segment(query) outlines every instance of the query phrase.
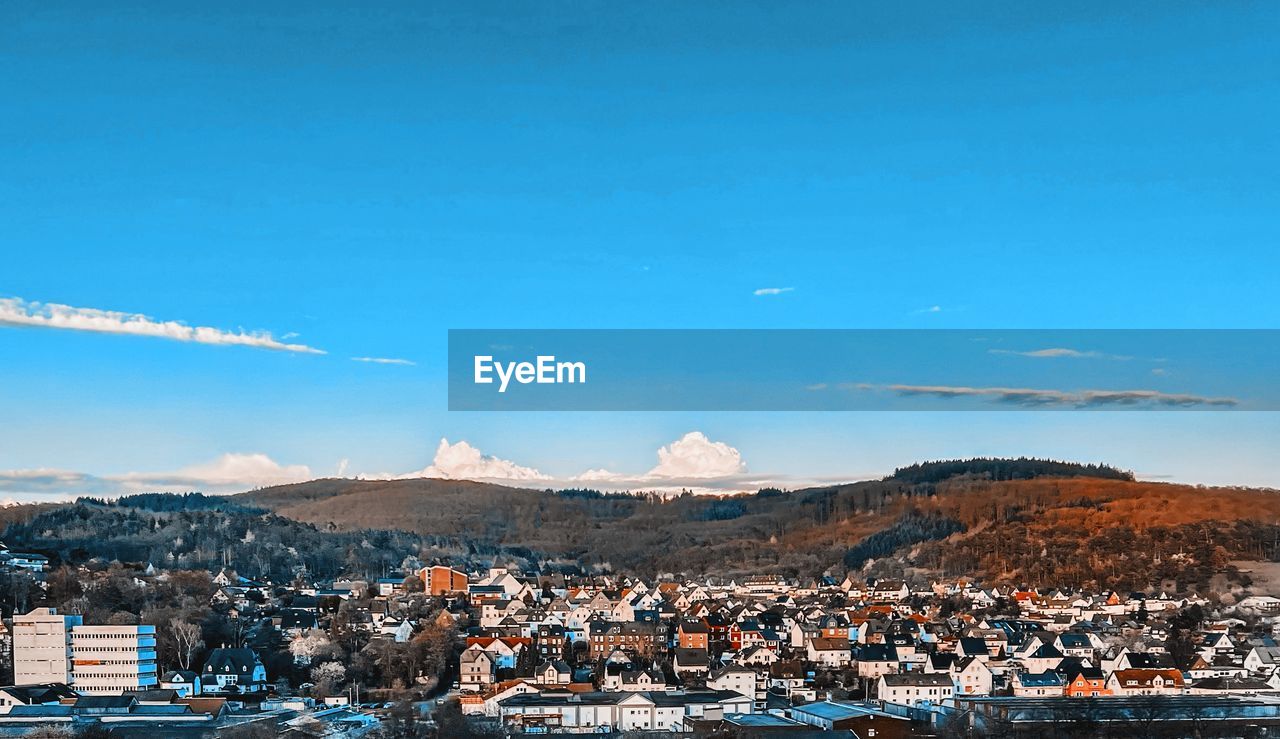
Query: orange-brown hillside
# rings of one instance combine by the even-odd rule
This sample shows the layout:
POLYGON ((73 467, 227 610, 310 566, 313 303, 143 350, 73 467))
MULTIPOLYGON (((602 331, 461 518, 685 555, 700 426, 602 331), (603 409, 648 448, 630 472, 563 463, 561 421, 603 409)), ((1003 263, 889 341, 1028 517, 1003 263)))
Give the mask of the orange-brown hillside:
POLYGON ((1270 559, 1277 550, 1280 495, 1270 490, 1217 488, 1082 477, 994 481, 959 476, 938 482, 911 483, 890 479, 784 493, 775 491, 733 496, 626 496, 528 490, 465 481, 425 480, 370 481, 324 480, 256 491, 237 497, 292 518, 333 529, 400 529, 423 535, 443 552, 481 552, 501 547, 552 558, 644 571, 724 572, 781 571, 799 574, 863 567, 869 557, 884 567, 918 566, 952 574, 972 574, 994 579, 1055 580, 1075 584, 1106 577, 1124 587, 1139 587, 1144 579, 1159 576, 1204 583, 1231 558, 1270 559))

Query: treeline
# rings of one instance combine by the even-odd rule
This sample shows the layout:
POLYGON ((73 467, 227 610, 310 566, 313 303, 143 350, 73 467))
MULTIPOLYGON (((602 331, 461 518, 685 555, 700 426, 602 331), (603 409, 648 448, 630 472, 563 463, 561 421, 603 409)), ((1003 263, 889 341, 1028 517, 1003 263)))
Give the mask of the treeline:
POLYGON ((1045 477, 1085 477, 1120 480, 1134 480, 1133 473, 1107 465, 1087 464, 1053 460, 1021 457, 1016 459, 978 458, 959 460, 929 461, 895 469, 894 473, 888 478, 910 484, 936 483, 960 476, 972 476, 994 481, 1021 480, 1045 477))
POLYGON ((453 480, 418 479, 382 481, 325 481, 263 490, 235 497, 248 505, 269 507, 279 514, 335 530, 396 528, 414 531, 442 548, 461 547, 476 555, 486 550, 526 551, 559 562, 572 558, 586 571, 628 571, 650 576, 666 572, 745 574, 763 571, 794 575, 814 575, 839 564, 850 545, 887 524, 877 518, 882 512, 896 518, 901 503, 929 496, 929 491, 895 482, 874 481, 785 492, 767 489, 752 495, 697 495, 611 494, 593 490, 539 491, 453 480))
POLYGON ((79 498, 77 502, 93 505, 122 508, 134 508, 157 512, 200 511, 220 511, 253 515, 261 515, 270 512, 265 508, 242 505, 224 496, 212 496, 195 492, 188 493, 144 493, 125 496, 111 500, 86 497, 79 498))
MULTIPOLYGON (((1106 577, 1145 586, 1144 579, 1186 570, 1185 582, 1206 582, 1225 559, 1276 558, 1280 533, 1263 525, 1280 521, 1280 497, 1265 491, 1210 489, 1077 475, 996 481, 975 473, 984 461, 957 462, 965 472, 933 483, 921 467, 898 478, 788 491, 773 489, 737 496, 613 494, 592 490, 540 491, 453 480, 326 480, 267 489, 233 497, 146 495, 25 510, 0 535, 12 548, 49 554, 58 563, 94 560, 150 563, 167 569, 234 567, 244 575, 281 581, 302 570, 317 578, 350 575, 376 577, 401 565, 407 556, 477 568, 497 564, 571 572, 628 572, 650 577, 666 573, 737 575, 768 572, 803 578, 860 566, 867 560, 1001 581, 1079 584, 1106 577), (1244 536, 1244 520, 1263 526, 1244 536), (1208 552, 1197 541, 1222 545, 1208 552)), ((983 473, 1009 475, 1062 469, 1039 461, 994 460, 1009 467, 983 473)))

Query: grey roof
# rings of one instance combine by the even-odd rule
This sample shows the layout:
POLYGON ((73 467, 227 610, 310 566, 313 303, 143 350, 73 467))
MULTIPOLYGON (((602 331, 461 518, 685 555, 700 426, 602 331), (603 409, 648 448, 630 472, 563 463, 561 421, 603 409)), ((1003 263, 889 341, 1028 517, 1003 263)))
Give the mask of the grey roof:
POLYGON ((128 708, 134 705, 138 700, 132 695, 106 695, 102 696, 82 696, 77 699, 74 705, 76 709, 105 709, 128 708))
POLYGON ((1041 673, 1019 673, 1019 680, 1024 687, 1060 687, 1064 685, 1063 676, 1057 672, 1049 671, 1041 673))
POLYGON ((881 675, 885 684, 891 687, 902 686, 947 687, 953 687, 954 684, 949 674, 933 673, 902 673, 881 675))
POLYGON ((806 725, 783 717, 765 713, 757 714, 748 714, 732 713, 724 716, 724 721, 735 726, 744 727, 759 727, 778 728, 802 727, 806 725))
POLYGON ((1092 644, 1087 635, 1078 633, 1063 633, 1058 637, 1065 648, 1091 648, 1092 644))
POLYGON ((832 721, 868 715, 884 717, 903 718, 889 714, 870 704, 860 703, 826 701, 792 707, 792 714, 800 713, 817 717, 832 721))
POLYGON ((11 707, 7 716, 14 717, 68 717, 73 715, 73 707, 69 705, 22 705, 11 707))
POLYGON ((609 705, 639 695, 660 706, 681 706, 693 703, 712 703, 729 702, 738 703, 752 699, 733 691, 698 690, 673 692, 657 691, 633 692, 595 692, 573 693, 557 691, 545 691, 539 694, 523 694, 509 697, 498 702, 504 707, 520 707, 553 706, 580 704, 609 705))
POLYGON ((50 683, 46 684, 15 686, 0 687, 3 691, 19 702, 30 705, 46 703, 55 703, 64 698, 75 698, 79 695, 64 683, 50 683))
POLYGON ((161 682, 177 682, 192 683, 200 677, 196 672, 188 670, 172 670, 165 673, 161 678, 161 682))
POLYGON ((204 665, 204 672, 218 674, 246 674, 251 675, 254 668, 259 662, 253 651, 247 648, 215 648, 210 654, 204 665))

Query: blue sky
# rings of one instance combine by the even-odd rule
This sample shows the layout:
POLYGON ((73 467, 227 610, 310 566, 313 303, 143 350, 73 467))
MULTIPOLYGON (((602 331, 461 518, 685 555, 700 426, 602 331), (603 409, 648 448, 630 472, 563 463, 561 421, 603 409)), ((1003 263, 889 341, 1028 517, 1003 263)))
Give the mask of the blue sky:
MULTIPOLYGON (((394 473, 425 469, 443 436, 559 478, 597 467, 640 475, 655 466, 657 449, 696 429, 737 449, 748 470, 800 478, 876 475, 923 457, 1023 453, 1107 461, 1173 480, 1274 485, 1280 422, 1268 413, 464 414, 444 411, 447 328, 1277 327, 1277 199, 1280 7, 1263 3, 1032 6, 1025 3, 919 3, 860 9, 849 3, 656 3, 626 8, 604 3, 272 4, 135 3, 126 7, 52 2, 6 8, 0 28, 3 172, 0 176, 0 298, 121 312, 227 331, 267 331, 278 341, 323 349, 326 355, 0 324, 0 469, 12 473, 0 494, 31 495, 33 470, 57 470, 135 486, 277 475, 254 454, 294 473, 394 473), (414 365, 355 362, 350 357, 401 358, 414 365)), ((85 479, 66 475, 38 491, 78 490, 85 479)))

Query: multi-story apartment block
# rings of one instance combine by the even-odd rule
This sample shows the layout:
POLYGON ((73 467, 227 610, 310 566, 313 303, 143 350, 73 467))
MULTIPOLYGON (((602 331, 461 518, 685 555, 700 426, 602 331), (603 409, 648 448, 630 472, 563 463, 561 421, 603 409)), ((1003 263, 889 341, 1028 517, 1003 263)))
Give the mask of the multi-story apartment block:
POLYGON ((418 572, 423 581, 425 592, 430 595, 444 595, 452 593, 465 593, 468 589, 468 578, 466 574, 448 567, 438 565, 424 568, 418 572))
POLYGON ((593 622, 591 629, 590 654, 592 660, 607 656, 615 649, 631 654, 650 656, 654 654, 658 640, 657 628, 653 623, 636 622, 601 622, 593 622))
POLYGON ((118 694, 125 691, 150 689, 157 686, 155 626, 85 626, 80 616, 58 614, 55 609, 41 608, 14 618, 13 650, 16 685, 33 685, 59 683, 71 685, 81 694, 96 695, 118 694))
POLYGON ((62 615, 52 608, 38 608, 25 615, 15 615, 13 621, 13 644, 14 684, 19 686, 58 683, 68 684, 72 682, 72 659, 69 635, 71 629, 81 624, 81 617, 77 615, 62 615))
POLYGON ((89 695, 112 695, 128 691, 152 689, 158 686, 155 627, 150 625, 128 626, 91 626, 79 625, 71 630, 72 684, 79 693, 89 695))

